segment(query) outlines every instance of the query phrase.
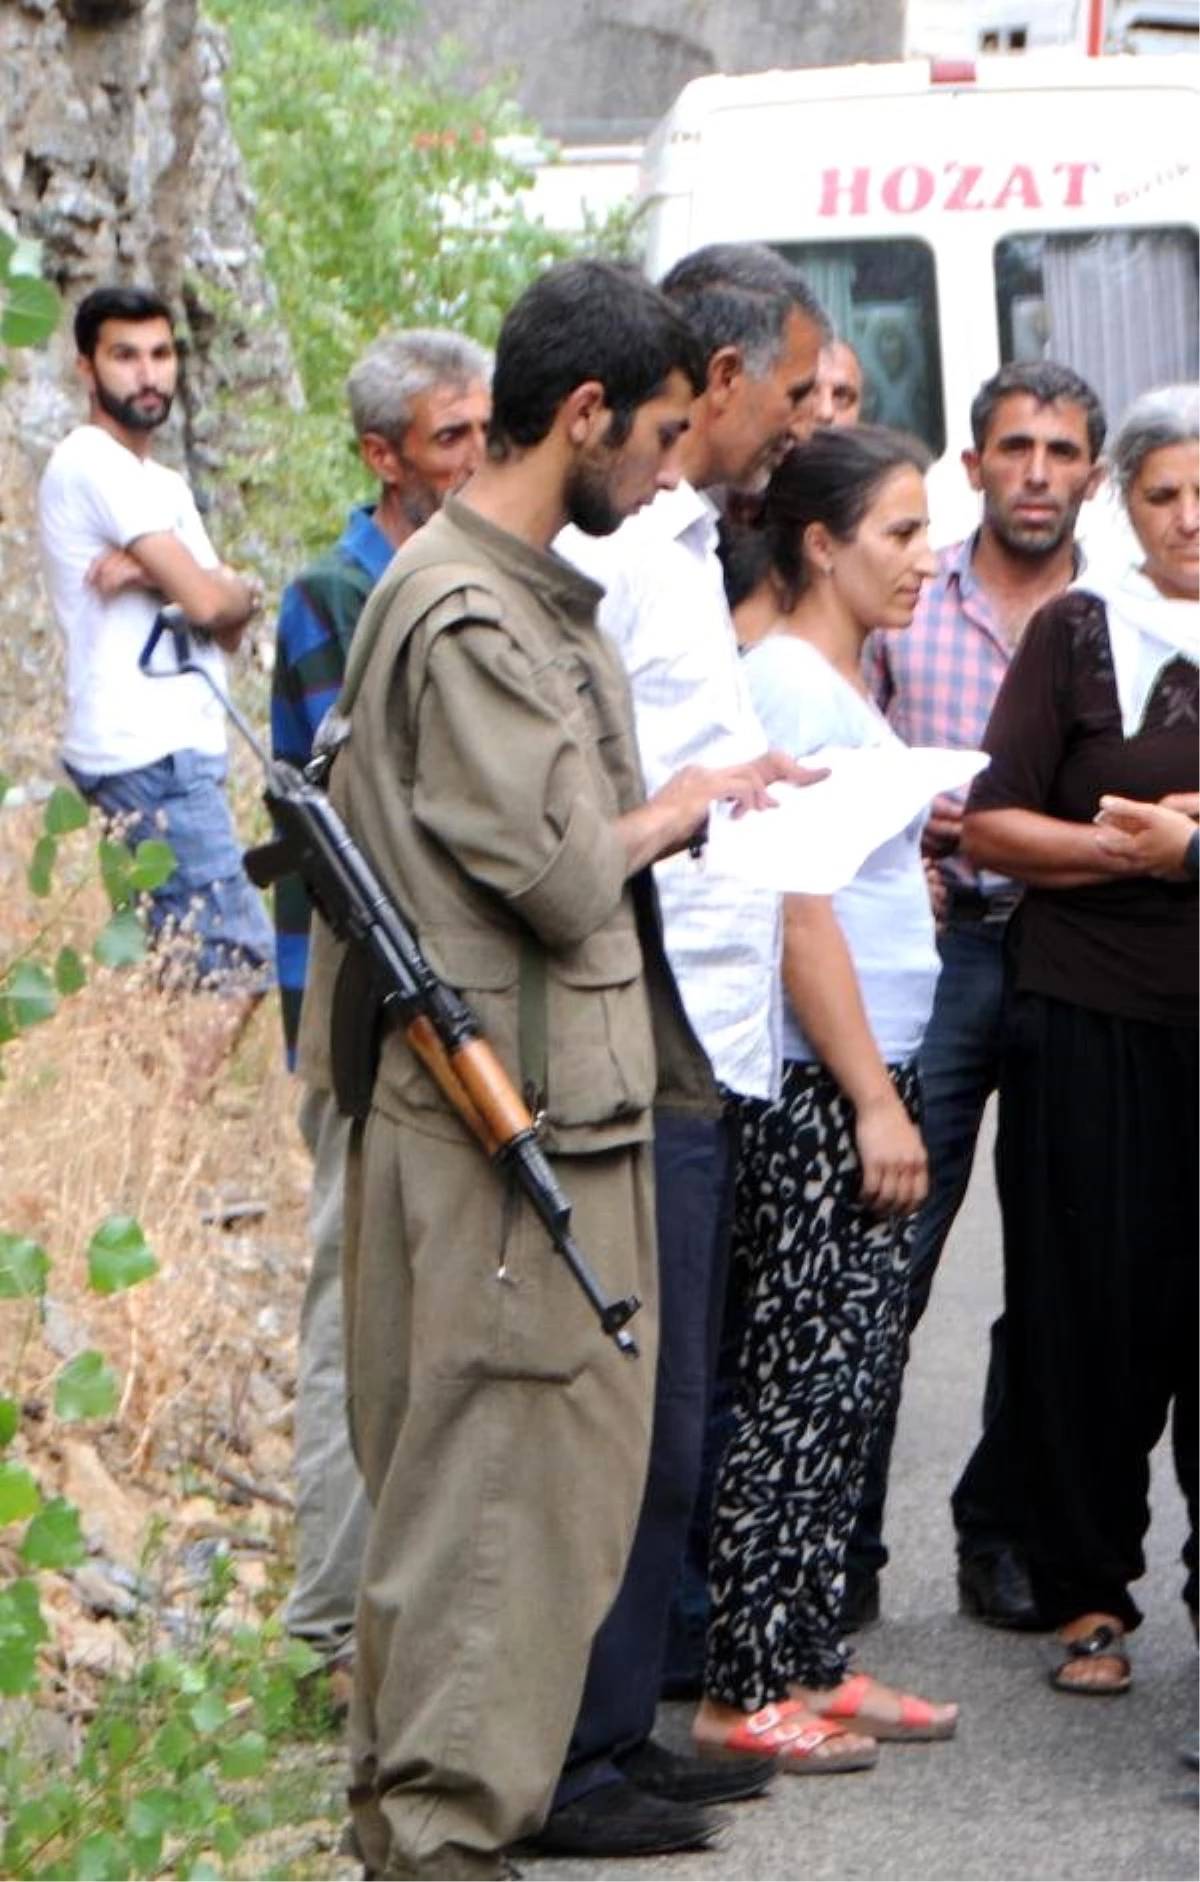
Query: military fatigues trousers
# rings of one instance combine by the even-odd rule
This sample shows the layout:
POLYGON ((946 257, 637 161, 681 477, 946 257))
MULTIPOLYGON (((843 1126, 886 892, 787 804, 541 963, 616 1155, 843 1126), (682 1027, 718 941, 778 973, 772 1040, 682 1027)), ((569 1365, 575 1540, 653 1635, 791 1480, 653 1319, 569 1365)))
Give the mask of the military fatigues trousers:
POLYGON ((470 1140, 434 1136, 374 1112, 349 1159, 345 1256, 351 1428, 373 1509, 356 1624, 356 1682, 351 1714, 352 1816, 367 1870, 382 1876, 499 1874, 495 1853, 541 1825, 561 1767, 581 1695, 591 1641, 620 1584, 638 1513, 648 1454, 656 1353, 653 1181, 649 1143, 556 1160, 557 1172, 573 1203, 575 1235, 610 1294, 638 1293, 645 1304, 634 1323, 641 1357, 626 1358, 604 1334, 540 1224, 470 1140))

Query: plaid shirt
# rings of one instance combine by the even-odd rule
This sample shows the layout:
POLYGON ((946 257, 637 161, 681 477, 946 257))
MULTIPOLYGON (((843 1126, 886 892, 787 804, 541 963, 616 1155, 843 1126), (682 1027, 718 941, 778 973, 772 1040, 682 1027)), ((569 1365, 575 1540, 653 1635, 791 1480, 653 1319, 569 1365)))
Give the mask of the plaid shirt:
MULTIPOLYGON (((878 631, 869 639, 866 655, 867 679, 874 697, 898 735, 909 745, 980 749, 991 709, 1014 652, 971 565, 976 537, 941 550, 937 575, 924 585, 911 626, 904 633, 878 631)), ((982 891, 985 895, 1011 892, 1013 884, 992 872, 977 873, 960 853, 943 860, 940 866, 950 888, 982 891)))
MULTIPOLYGON (((273 755, 301 769, 310 759, 317 727, 340 693, 350 641, 370 592, 391 561, 394 548, 373 521, 373 507, 356 507, 336 548, 303 573, 284 591, 279 612, 271 698, 271 740, 273 755)), ((307 970, 311 908, 306 890, 297 877, 289 875, 276 884, 274 899, 277 967, 288 1064, 294 1067, 300 1008, 307 970)))

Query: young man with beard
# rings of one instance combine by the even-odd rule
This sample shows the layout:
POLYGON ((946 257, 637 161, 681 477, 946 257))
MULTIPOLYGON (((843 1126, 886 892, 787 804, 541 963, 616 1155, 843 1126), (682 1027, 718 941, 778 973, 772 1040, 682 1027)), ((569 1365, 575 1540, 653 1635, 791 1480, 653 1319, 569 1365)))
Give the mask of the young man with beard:
MULTIPOLYGON (((971 407, 973 447, 962 455, 969 482, 982 496, 981 526, 971 538, 941 552, 939 574, 924 587, 911 628, 902 635, 880 636, 868 655, 874 695, 899 735, 912 745, 979 747, 995 697, 1027 622, 1040 606, 1069 586, 1080 568, 1074 538, 1079 510, 1098 488, 1105 419, 1096 395, 1076 373, 1052 362, 1007 365, 981 387, 971 407)), ((927 827, 926 845, 941 870, 946 897, 938 931, 942 971, 920 1059, 924 1133, 930 1165, 930 1193, 916 1221, 910 1288, 909 1333, 923 1316, 943 1247, 965 1195, 984 1109, 997 1084, 1004 985, 1005 930, 1020 893, 1017 884, 971 867, 960 852, 962 800, 938 798, 927 827)), ((984 1432, 951 1498, 958 1541, 960 1604, 965 1612, 998 1627, 1030 1632, 1040 1625, 1023 1557, 1024 1508, 1006 1405, 1004 1315, 995 1322, 984 1402, 984 1432)), ((896 1412, 869 1460, 863 1503, 848 1562, 845 1619, 851 1627, 868 1623, 879 1612, 878 1575, 888 1556, 882 1542, 883 1511, 896 1412)))
MULTIPOLYGON (((715 1099, 707 1064, 686 1024, 661 953, 648 864, 692 839, 718 797, 759 805, 767 798, 755 767, 683 768, 644 795, 621 664, 594 622, 600 590, 549 548, 566 522, 602 534, 678 480, 674 458, 702 372, 693 337, 670 303, 631 272, 582 260, 548 271, 517 300, 498 336, 487 462, 400 551, 370 598, 356 633, 342 699, 350 734, 333 767, 332 796, 441 977, 465 995, 510 1074, 542 1114, 542 1143, 573 1203, 576 1236, 609 1294, 641 1296, 636 1360, 607 1341, 530 1207, 468 1134, 397 1028, 383 1024, 366 1128, 351 1138, 343 1251, 350 1423, 372 1510, 358 1607, 351 1730, 353 1824, 368 1872, 387 1877, 506 1875, 505 1846, 541 1825, 566 1750, 593 1636, 620 1582, 644 1481, 653 1394, 657 1295, 650 1147, 655 1092, 681 1089, 703 1110, 715 1099)), ((301 1075, 328 1084, 340 951, 318 919, 301 1022, 301 1075)), ((712 1823, 696 1811, 692 1835, 701 1839, 712 1823)))
POLYGON ((52 603, 67 644, 67 720, 62 752, 65 767, 86 798, 99 806, 131 846, 146 837, 163 838, 175 853, 176 871, 151 897, 149 926, 160 941, 176 933, 167 969, 189 983, 229 993, 220 1045, 226 1045, 270 979, 271 932, 265 909, 246 877, 223 786, 226 767, 226 715, 199 676, 146 677, 137 662, 159 609, 176 602, 195 626, 194 659, 225 687, 224 653, 234 651, 261 601, 261 585, 219 562, 185 480, 150 456, 154 434, 168 419, 177 385, 178 359, 169 306, 156 294, 136 287, 95 289, 79 304, 74 325, 79 371, 89 394, 88 417, 53 452, 39 488, 40 537, 52 603))
MULTIPOLYGON (((475 471, 485 456, 491 357, 470 339, 446 331, 413 329, 383 336, 358 359, 345 386, 361 457, 379 482, 376 501, 354 507, 337 545, 289 584, 281 599, 272 682, 271 725, 273 755, 302 770, 311 758, 317 729, 341 688, 350 642, 368 596, 397 551, 475 471)), ((336 1709, 348 1699, 355 1602, 369 1514, 346 1423, 340 1265, 344 1166, 349 1127, 328 1089, 308 1087, 300 1104, 300 1127, 314 1162, 309 1210, 312 1258, 302 1311, 295 1418, 296 1578, 287 1606, 287 1628, 319 1651, 330 1675, 329 1694, 336 1709)), ((307 971, 311 904, 299 878, 280 880, 274 898, 279 986, 289 1064, 294 1062, 299 1012, 307 971)))

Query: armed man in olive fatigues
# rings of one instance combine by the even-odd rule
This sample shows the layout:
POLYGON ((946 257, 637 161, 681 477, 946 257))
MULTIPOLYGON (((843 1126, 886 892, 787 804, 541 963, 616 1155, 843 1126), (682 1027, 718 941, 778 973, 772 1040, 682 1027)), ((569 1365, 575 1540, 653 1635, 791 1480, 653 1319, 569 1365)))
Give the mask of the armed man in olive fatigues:
MULTIPOLYGON (((540 1825, 577 1712, 590 1642, 622 1575, 643 1486, 654 1384, 655 1252, 650 1146, 652 1104, 665 1079, 701 1109, 716 1101, 707 1062, 689 1031, 662 956, 647 864, 695 836, 715 798, 765 802, 760 771, 686 769, 645 802, 621 663, 593 625, 599 590, 546 547, 567 520, 601 534, 678 477, 671 461, 702 367, 689 332, 657 292, 625 270, 579 261, 542 276, 511 311, 498 342, 488 463, 398 555, 363 614, 346 683, 351 736, 334 767, 332 796, 438 972, 474 1006, 513 1081, 537 1091, 547 1148, 573 1204, 576 1235, 608 1293, 641 1295, 636 1360, 607 1341, 527 1204, 485 1158, 396 1031, 384 1024, 370 1115, 349 1157, 344 1257, 351 1429, 373 1509, 359 1608, 351 1730, 353 1823, 369 1874, 392 1876, 503 1876, 504 1847, 540 1825)), ((319 923, 301 1034, 301 1070, 318 1079, 347 1035, 333 1015, 339 948, 319 923)))

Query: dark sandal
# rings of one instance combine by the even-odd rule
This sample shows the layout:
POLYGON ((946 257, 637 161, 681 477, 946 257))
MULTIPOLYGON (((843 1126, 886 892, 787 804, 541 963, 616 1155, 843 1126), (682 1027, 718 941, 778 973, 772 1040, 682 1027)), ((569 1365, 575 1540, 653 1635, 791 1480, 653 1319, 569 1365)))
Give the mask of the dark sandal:
POLYGON ((1056 1690, 1084 1696, 1114 1696, 1128 1692, 1132 1683, 1131 1663, 1125 1647, 1126 1636, 1120 1627, 1107 1623, 1100 1623, 1080 1639, 1068 1642, 1058 1638, 1054 1644, 1060 1655, 1048 1674, 1050 1683, 1056 1690), (1113 1680, 1086 1682, 1065 1677, 1065 1669, 1078 1662, 1108 1657, 1119 1662, 1124 1670, 1113 1680))

